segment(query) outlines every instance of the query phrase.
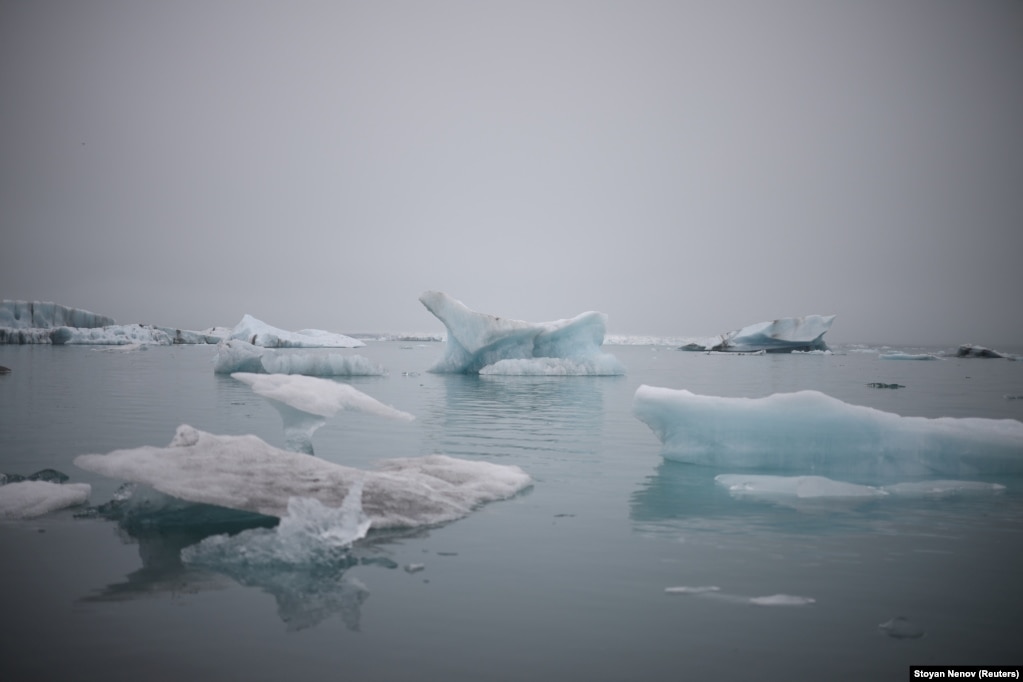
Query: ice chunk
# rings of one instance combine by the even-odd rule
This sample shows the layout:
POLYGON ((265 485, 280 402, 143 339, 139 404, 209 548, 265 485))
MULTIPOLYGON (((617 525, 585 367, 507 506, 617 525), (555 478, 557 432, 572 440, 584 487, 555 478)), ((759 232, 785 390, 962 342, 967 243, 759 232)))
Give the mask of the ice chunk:
POLYGON ((132 325, 112 325, 99 328, 90 328, 60 327, 53 330, 51 334, 52 343, 56 345, 133 345, 144 344, 165 346, 174 344, 174 338, 164 330, 149 325, 130 324, 132 325))
POLYGON ((37 517, 63 508, 84 504, 91 493, 91 486, 84 483, 61 484, 40 480, 25 480, 0 486, 0 519, 21 519, 37 517))
POLYGON ((775 394, 764 398, 734 398, 696 395, 690 392, 642 385, 635 392, 633 408, 635 416, 648 425, 662 442, 662 456, 679 461, 728 469, 740 468, 787 470, 824 475, 842 473, 869 480, 935 476, 967 476, 1023 473, 1023 423, 1010 419, 905 417, 862 406, 851 405, 817 391, 775 394))
POLYGON ((941 358, 937 355, 928 353, 915 353, 895 352, 893 351, 880 354, 878 359, 889 360, 903 360, 924 361, 937 360, 941 358))
POLYGON ((802 606, 812 604, 816 602, 814 598, 796 595, 780 594, 765 596, 749 598, 750 603, 762 606, 802 606))
POLYGON ((257 374, 236 372, 232 377, 250 386, 254 392, 269 399, 286 404, 298 410, 324 417, 331 417, 344 410, 355 410, 408 421, 415 420, 414 416, 386 405, 349 385, 327 379, 298 375, 274 374, 257 374))
MULTIPOLYGON (((605 335, 606 315, 598 312, 587 312, 570 319, 539 323, 512 320, 474 311, 442 292, 428 291, 420 295, 420 300, 426 308, 445 324, 447 332, 445 355, 430 371, 446 373, 477 373, 487 366, 503 360, 528 360, 536 358, 560 358, 574 361, 576 370, 599 368, 601 374, 611 373, 622 374, 625 370, 614 357, 600 350, 605 335)), ((554 365, 531 365, 505 366, 504 372, 513 367, 519 374, 524 367, 537 371, 554 365)))
POLYGON ((964 344, 959 346, 956 353, 956 357, 975 358, 991 358, 1018 359, 1014 356, 1004 353, 982 346, 971 344, 964 344))
POLYGON ((277 329, 247 314, 242 319, 231 331, 228 338, 241 340, 256 346, 271 348, 306 348, 329 347, 363 347, 365 343, 351 337, 322 330, 308 329, 293 332, 277 329))
POLYGON ((51 329, 59 327, 97 328, 116 324, 115 319, 85 310, 68 307, 50 302, 9 300, 3 300, 0 304, 0 327, 12 329, 51 329))
POLYGON ((288 502, 292 497, 315 498, 328 507, 340 507, 350 486, 363 479, 362 507, 375 528, 412 527, 441 523, 463 517, 480 504, 510 497, 532 484, 530 477, 518 467, 435 455, 415 458, 383 460, 376 470, 364 471, 336 464, 308 455, 274 448, 254 435, 219 436, 181 425, 169 447, 146 446, 103 453, 76 456, 74 464, 86 470, 147 485, 184 500, 280 517, 286 515, 288 502))
POLYGON ((720 588, 716 586, 675 586, 673 587, 664 588, 666 593, 675 594, 684 594, 688 595, 699 594, 705 594, 720 591, 720 588))
POLYGON ((610 354, 601 353, 591 358, 582 359, 556 358, 504 359, 479 369, 479 375, 538 376, 611 376, 623 374, 624 370, 620 362, 610 354))
POLYGON ((723 474, 715 477, 715 481, 735 496, 769 497, 774 496, 790 496, 800 498, 842 498, 877 497, 886 494, 883 490, 875 487, 839 481, 819 476, 786 476, 731 474, 723 474))
POLYGON ((884 486, 883 490, 887 493, 894 495, 913 496, 939 496, 996 494, 1005 491, 1005 486, 1000 484, 978 481, 948 480, 935 480, 931 481, 904 482, 884 486))
POLYGON ((387 373, 383 367, 363 356, 311 351, 276 351, 255 346, 244 341, 234 339, 221 342, 218 346, 214 369, 215 373, 229 374, 235 372, 245 372, 279 374, 297 374, 311 376, 381 376, 387 373))
POLYGON ((878 627, 880 631, 890 637, 898 639, 917 639, 923 637, 925 633, 920 627, 903 616, 897 616, 888 621, 879 625, 878 627))
POLYGON ((790 352, 795 351, 828 350, 822 336, 830 329, 836 315, 809 315, 801 317, 778 318, 772 321, 757 323, 707 339, 692 342, 680 347, 680 350, 705 351, 747 352, 761 350, 768 352, 790 352))
POLYGON ((330 508, 314 498, 292 498, 288 500, 287 511, 276 528, 262 528, 246 530, 234 535, 213 535, 185 549, 181 558, 190 563, 210 564, 222 567, 229 563, 261 567, 327 564, 344 556, 352 543, 366 535, 370 526, 370 521, 361 508, 362 481, 353 482, 340 508, 330 508))
POLYGON ((407 421, 415 420, 414 416, 386 405, 349 385, 326 379, 299 375, 239 373, 230 376, 249 385, 254 392, 270 400, 282 417, 286 441, 289 450, 313 454, 312 435, 325 423, 325 419, 345 410, 354 410, 407 421))

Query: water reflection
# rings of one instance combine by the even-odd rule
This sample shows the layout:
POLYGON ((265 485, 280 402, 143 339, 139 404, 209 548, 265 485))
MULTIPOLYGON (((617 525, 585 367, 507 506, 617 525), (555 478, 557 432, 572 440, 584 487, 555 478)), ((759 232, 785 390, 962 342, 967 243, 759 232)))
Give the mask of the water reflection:
MULTIPOLYGON (((234 582, 247 587, 257 588, 275 598, 278 616, 290 632, 312 627, 337 614, 349 630, 359 631, 362 607, 371 593, 365 583, 346 573, 353 567, 373 567, 392 571, 399 565, 387 556, 387 545, 396 541, 428 535, 428 531, 421 529, 373 533, 346 552, 339 553, 328 561, 293 565, 271 565, 246 561, 244 550, 235 556, 192 563, 182 560, 182 551, 212 536, 273 527, 278 519, 207 505, 180 502, 170 499, 162 510, 149 509, 134 513, 99 508, 92 513, 116 521, 118 532, 125 543, 137 543, 142 566, 124 577, 123 581, 110 584, 83 598, 81 602, 113 602, 227 589, 234 582)), ((147 496, 150 502, 159 494, 150 491, 147 496)))
POLYGON ((424 421, 427 443, 435 451, 458 457, 477 457, 482 456, 523 458, 538 453, 554 455, 559 459, 574 459, 579 455, 591 455, 599 449, 603 427, 604 393, 607 382, 621 381, 621 377, 548 377, 444 375, 437 378, 442 382, 444 397, 427 405, 424 421))
MULTIPOLYGON (((719 469, 663 460, 630 497, 630 514, 635 530, 644 534, 672 537, 690 533, 741 534, 768 533, 803 534, 832 534, 852 531, 889 534, 924 527, 943 532, 998 520, 1017 524, 1021 500, 1015 496, 991 493, 971 493, 940 495, 882 495, 875 497, 800 497, 793 495, 773 495, 753 496, 733 493, 714 481, 719 469)), ((1018 479, 996 480, 1006 486, 1018 485, 1018 479)))

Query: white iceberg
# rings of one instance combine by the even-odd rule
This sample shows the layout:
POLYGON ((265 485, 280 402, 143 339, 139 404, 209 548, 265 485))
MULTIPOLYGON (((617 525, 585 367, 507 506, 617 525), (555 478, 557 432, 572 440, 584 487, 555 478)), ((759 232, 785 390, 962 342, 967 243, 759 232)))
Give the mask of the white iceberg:
POLYGON ((0 486, 0 519, 25 519, 39 516, 68 507, 84 504, 91 494, 91 486, 84 483, 76 483, 62 484, 39 480, 25 480, 0 486))
POLYGON ((895 351, 881 353, 878 357, 883 360, 897 360, 920 361, 929 361, 941 359, 938 355, 927 353, 910 353, 895 351))
POLYGON ((642 385, 634 395, 633 414, 649 426, 663 444, 662 453, 667 459, 728 469, 736 468, 790 470, 819 475, 839 473, 874 479, 939 476, 966 477, 987 474, 1023 474, 1023 423, 1010 419, 905 417, 863 406, 852 405, 816 391, 774 394, 763 398, 734 398, 696 395, 690 392, 642 385))
POLYGON ((532 484, 529 476, 518 467, 435 455, 384 460, 373 470, 367 471, 339 465, 309 455, 278 449, 253 435, 219 436, 182 424, 168 447, 145 446, 102 454, 84 454, 75 458, 74 463, 84 470, 147 485, 163 493, 187 501, 208 504, 277 517, 285 517, 291 498, 312 498, 329 507, 341 507, 350 488, 362 480, 362 508, 375 529, 413 527, 437 524, 461 518, 483 503, 509 498, 532 484))
POLYGON ((228 338, 241 340, 253 345, 271 348, 316 348, 361 347, 366 345, 361 341, 345 335, 314 329, 306 329, 294 332, 285 331, 271 326, 247 314, 229 333, 228 338))
POLYGON ((232 373, 232 377, 250 386, 255 393, 267 398, 287 405, 303 412, 324 417, 331 417, 344 410, 353 410, 371 413, 381 416, 411 421, 416 417, 382 403, 349 385, 326 379, 300 375, 237 373, 232 373))
POLYGON ((314 351, 276 351, 259 347, 237 339, 230 339, 218 343, 214 372, 220 374, 230 374, 236 372, 246 372, 276 374, 296 374, 325 377, 346 376, 383 376, 387 371, 379 364, 361 355, 344 355, 334 352, 327 353, 314 351))
POLYGON ((447 330, 445 355, 430 371, 442 373, 483 373, 484 368, 508 360, 528 362, 505 364, 489 371, 493 373, 536 374, 624 374, 624 369, 614 356, 601 351, 607 319, 603 313, 587 312, 570 319, 538 323, 507 319, 474 311, 442 292, 429 291, 422 294, 419 299, 427 309, 443 322, 447 330))
POLYGON ((254 392, 268 399, 281 415, 287 448, 292 451, 313 454, 312 435, 325 423, 325 419, 334 416, 340 411, 353 410, 406 421, 415 420, 414 416, 384 404, 349 385, 326 379, 300 375, 239 373, 232 373, 232 377, 250 386, 254 392))
POLYGON ((755 351, 778 352, 829 350, 822 337, 829 330, 836 316, 808 315, 801 317, 780 318, 772 321, 757 323, 713 337, 697 341, 681 346, 681 350, 702 351, 749 352, 755 351))

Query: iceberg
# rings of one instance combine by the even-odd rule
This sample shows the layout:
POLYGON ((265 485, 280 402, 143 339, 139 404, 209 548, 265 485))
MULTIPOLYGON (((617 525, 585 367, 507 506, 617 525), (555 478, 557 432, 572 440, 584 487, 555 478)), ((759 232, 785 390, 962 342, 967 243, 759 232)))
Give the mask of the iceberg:
POLYGON ((273 327, 245 313, 242 319, 228 334, 228 338, 241 340, 253 345, 269 348, 320 348, 327 347, 336 348, 341 347, 348 348, 365 346, 363 342, 351 337, 322 330, 308 329, 292 332, 273 327))
POLYGON ((387 373, 383 367, 363 356, 309 351, 278 352, 270 349, 261 348, 237 339, 230 339, 219 342, 215 361, 214 372, 220 374, 229 374, 237 372, 244 372, 274 374, 295 374, 324 377, 347 376, 382 376, 387 373))
POLYGON ((707 339, 697 341, 681 346, 679 350, 700 351, 744 352, 763 351, 768 353, 817 350, 824 351, 829 349, 822 338, 829 329, 837 315, 808 315, 801 317, 780 318, 772 321, 757 323, 707 339))
POLYGON ((182 424, 168 447, 145 446, 99 454, 82 454, 73 461, 84 470, 146 485, 178 499, 278 517, 286 516, 290 498, 314 498, 327 507, 341 507, 350 487, 362 480, 362 507, 374 529, 418 527, 443 523, 463 517, 482 504, 511 497, 531 485, 531 477, 518 467, 437 455, 382 460, 375 469, 367 471, 336 464, 305 454, 279 449, 253 435, 223 436, 205 432, 182 424))
POLYGON ((43 480, 24 480, 0 486, 0 519, 24 519, 37 517, 63 508, 85 504, 91 493, 91 485, 83 483, 61 484, 43 480))
POLYGON ((841 473, 872 480, 881 479, 940 476, 966 477, 987 474, 1023 474, 1023 423, 1013 419, 905 417, 863 406, 851 405, 816 390, 774 394, 763 398, 734 398, 696 395, 691 392, 643 385, 634 393, 633 414, 649 426, 663 444, 663 457, 689 463, 731 469, 793 470, 818 475, 841 473))
POLYGON ((93 313, 89 311, 48 302, 11 300, 3 300, 0 304, 0 328, 15 329, 51 329, 59 327, 96 328, 117 324, 113 318, 93 313))
POLYGON ((286 446, 292 451, 313 454, 312 435, 325 423, 325 419, 345 410, 354 410, 407 421, 415 420, 414 416, 386 405, 349 385, 327 379, 298 375, 273 374, 233 373, 232 377, 250 386, 254 392, 268 399, 282 417, 286 446))
POLYGON ((927 353, 909 353, 894 351, 881 353, 878 357, 883 360, 898 360, 921 361, 929 361, 941 359, 938 355, 927 353))
POLYGON ((538 323, 507 319, 474 311, 442 292, 429 291, 422 294, 419 299, 428 310, 444 323, 447 330, 445 355, 430 371, 440 373, 485 373, 484 369, 498 364, 487 372, 492 373, 535 374, 624 374, 624 369, 615 357, 600 350, 604 338, 607 316, 598 312, 587 312, 570 319, 538 323), (500 361, 524 361, 502 365, 500 361))
POLYGON ((1011 355, 982 346, 971 344, 961 344, 956 351, 956 357, 967 358, 998 358, 1014 360, 1018 358, 1011 355))

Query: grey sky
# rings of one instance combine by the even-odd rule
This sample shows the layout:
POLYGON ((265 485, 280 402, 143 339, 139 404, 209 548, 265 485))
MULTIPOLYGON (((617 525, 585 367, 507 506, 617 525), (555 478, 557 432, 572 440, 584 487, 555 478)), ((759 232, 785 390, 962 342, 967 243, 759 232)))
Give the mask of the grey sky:
POLYGON ((725 2, 271 2, 1 1, 0 15, 0 298, 52 300, 130 321, 195 328, 235 324, 245 312, 285 329, 315 327, 344 332, 443 329, 416 299, 426 289, 442 289, 477 310, 536 322, 591 310, 607 312, 611 333, 706 335, 779 316, 838 313, 829 340, 1003 344, 1023 341, 1023 2, 1007 1, 725 2))

